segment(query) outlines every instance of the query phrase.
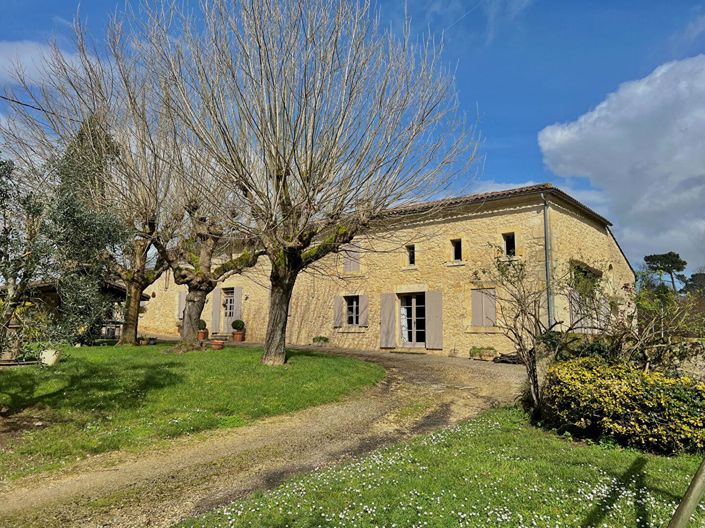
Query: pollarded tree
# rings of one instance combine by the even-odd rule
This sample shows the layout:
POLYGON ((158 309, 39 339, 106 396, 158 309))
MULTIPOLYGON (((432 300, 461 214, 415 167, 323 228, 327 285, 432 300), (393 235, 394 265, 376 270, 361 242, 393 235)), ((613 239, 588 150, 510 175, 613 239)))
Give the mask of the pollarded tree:
POLYGON ((149 14, 144 39, 152 56, 159 58, 166 98, 183 125, 216 169, 226 188, 240 205, 239 215, 230 217, 233 230, 262 246, 271 265, 269 313, 263 363, 284 364, 287 320, 292 292, 299 273, 369 229, 390 206, 423 200, 444 190, 450 178, 472 158, 458 115, 453 79, 441 64, 440 47, 432 42, 413 43, 408 27, 400 39, 380 29, 367 1, 327 0, 215 0, 203 3, 195 14, 176 16, 167 1, 149 14))
POLYGON ((229 229, 232 224, 229 217, 224 216, 224 212, 234 215, 238 209, 237 204, 228 209, 219 204, 215 206, 206 193, 225 198, 229 194, 226 189, 221 189, 222 179, 213 176, 210 163, 193 163, 201 155, 188 146, 188 141, 184 140, 179 160, 180 168, 174 182, 176 206, 184 211, 183 217, 176 230, 171 244, 156 237, 155 245, 161 256, 170 266, 176 284, 188 286, 180 331, 181 343, 179 348, 185 351, 196 348, 198 327, 207 297, 216 287, 219 282, 256 264, 263 251, 255 242, 243 239, 229 229))
MULTIPOLYGON (((159 256, 154 247, 155 238, 169 239, 179 213, 173 209, 172 160, 178 148, 171 114, 165 108, 149 60, 134 47, 119 22, 114 22, 109 28, 104 47, 88 47, 82 26, 76 24, 76 52, 70 56, 55 46, 42 65, 41 81, 38 85, 21 70, 15 72, 19 88, 9 95, 22 103, 10 103, 11 113, 1 130, 5 145, 11 149, 14 158, 27 167, 43 166, 58 159, 71 149, 74 165, 101 168, 91 172, 84 171, 81 187, 95 211, 108 211, 120 220, 129 234, 128 241, 101 254, 113 273, 121 279, 126 289, 122 343, 136 342, 140 303, 143 292, 169 266, 159 256)), ((48 185, 56 186, 58 181, 49 181, 48 185)))

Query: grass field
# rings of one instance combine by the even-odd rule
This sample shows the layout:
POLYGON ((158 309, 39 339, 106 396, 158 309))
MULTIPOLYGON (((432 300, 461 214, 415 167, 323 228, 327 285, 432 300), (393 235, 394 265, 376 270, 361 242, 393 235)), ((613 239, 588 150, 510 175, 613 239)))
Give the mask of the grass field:
MULTIPOLYGON (((399 527, 551 527, 662 527, 666 525, 700 460, 692 456, 669 458, 650 455, 609 445, 581 444, 532 427, 521 410, 501 409, 484 413, 476 420, 379 451, 355 461, 293 480, 270 492, 262 492, 222 509, 184 523, 182 527, 399 527)), ((704 526, 705 509, 701 507, 692 526, 704 526)))
POLYGON ((0 434, 0 479, 5 480, 60 467, 90 455, 119 449, 142 450, 158 441, 210 429, 242 426, 262 417, 285 413, 336 400, 353 391, 372 385, 384 377, 382 367, 352 359, 305 352, 294 352, 284 367, 267 367, 259 364, 261 349, 239 348, 179 354, 168 353, 165 346, 101 347, 69 349, 63 361, 53 369, 30 366, 0 370, 0 404, 4 417, 0 434))

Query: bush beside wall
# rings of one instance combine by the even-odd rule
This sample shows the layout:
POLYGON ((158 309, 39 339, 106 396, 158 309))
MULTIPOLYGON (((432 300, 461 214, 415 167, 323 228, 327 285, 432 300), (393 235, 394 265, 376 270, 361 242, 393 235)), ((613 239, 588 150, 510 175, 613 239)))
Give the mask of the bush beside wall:
POLYGON ((608 436, 625 445, 662 453, 703 450, 705 446, 705 384, 686 377, 670 377, 658 372, 646 372, 623 364, 610 364, 598 357, 586 357, 558 363, 551 367, 547 375, 544 391, 544 418, 547 425, 584 437, 596 438, 608 436))

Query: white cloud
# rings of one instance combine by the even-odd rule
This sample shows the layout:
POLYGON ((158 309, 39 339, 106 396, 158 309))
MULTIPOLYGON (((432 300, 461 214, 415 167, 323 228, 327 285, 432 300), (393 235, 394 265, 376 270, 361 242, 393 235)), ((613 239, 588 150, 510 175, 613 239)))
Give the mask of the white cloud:
MULTIPOLYGON (((13 73, 19 65, 28 80, 33 83, 39 83, 44 75, 42 65, 44 61, 51 54, 51 48, 49 44, 30 40, 4 41, 0 41, 0 86, 4 85, 15 84, 15 79, 13 73)), ((67 53, 68 59, 72 61, 78 60, 77 54, 67 53)))
POLYGON ((631 258, 637 262, 645 254, 676 250, 694 267, 705 264, 705 54, 694 57, 661 65, 644 78, 622 84, 599 105, 573 122, 548 126, 539 133, 538 138, 546 166, 560 177, 587 177, 593 187, 604 192, 610 215, 615 222, 620 240, 631 258))
POLYGON ((686 27, 681 36, 684 39, 691 42, 697 39, 705 33, 705 15, 700 15, 691 20, 686 27))

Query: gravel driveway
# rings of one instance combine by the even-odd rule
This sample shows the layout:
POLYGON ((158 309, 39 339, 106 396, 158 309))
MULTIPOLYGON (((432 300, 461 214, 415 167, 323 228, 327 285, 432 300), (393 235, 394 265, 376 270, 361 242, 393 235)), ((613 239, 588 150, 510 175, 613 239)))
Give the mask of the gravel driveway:
POLYGON ((469 418, 488 408, 513 402, 518 395, 524 376, 523 367, 456 358, 382 352, 354 352, 337 350, 330 353, 347 355, 381 364, 388 371, 385 380, 375 387, 337 402, 259 421, 250 426, 224 431, 215 431, 177 440, 148 454, 117 453, 93 458, 69 473, 48 478, 40 476, 24 480, 0 493, 0 526, 84 526, 121 527, 168 526, 187 517, 218 507, 258 489, 274 487, 289 476, 342 460, 406 438, 469 418))

